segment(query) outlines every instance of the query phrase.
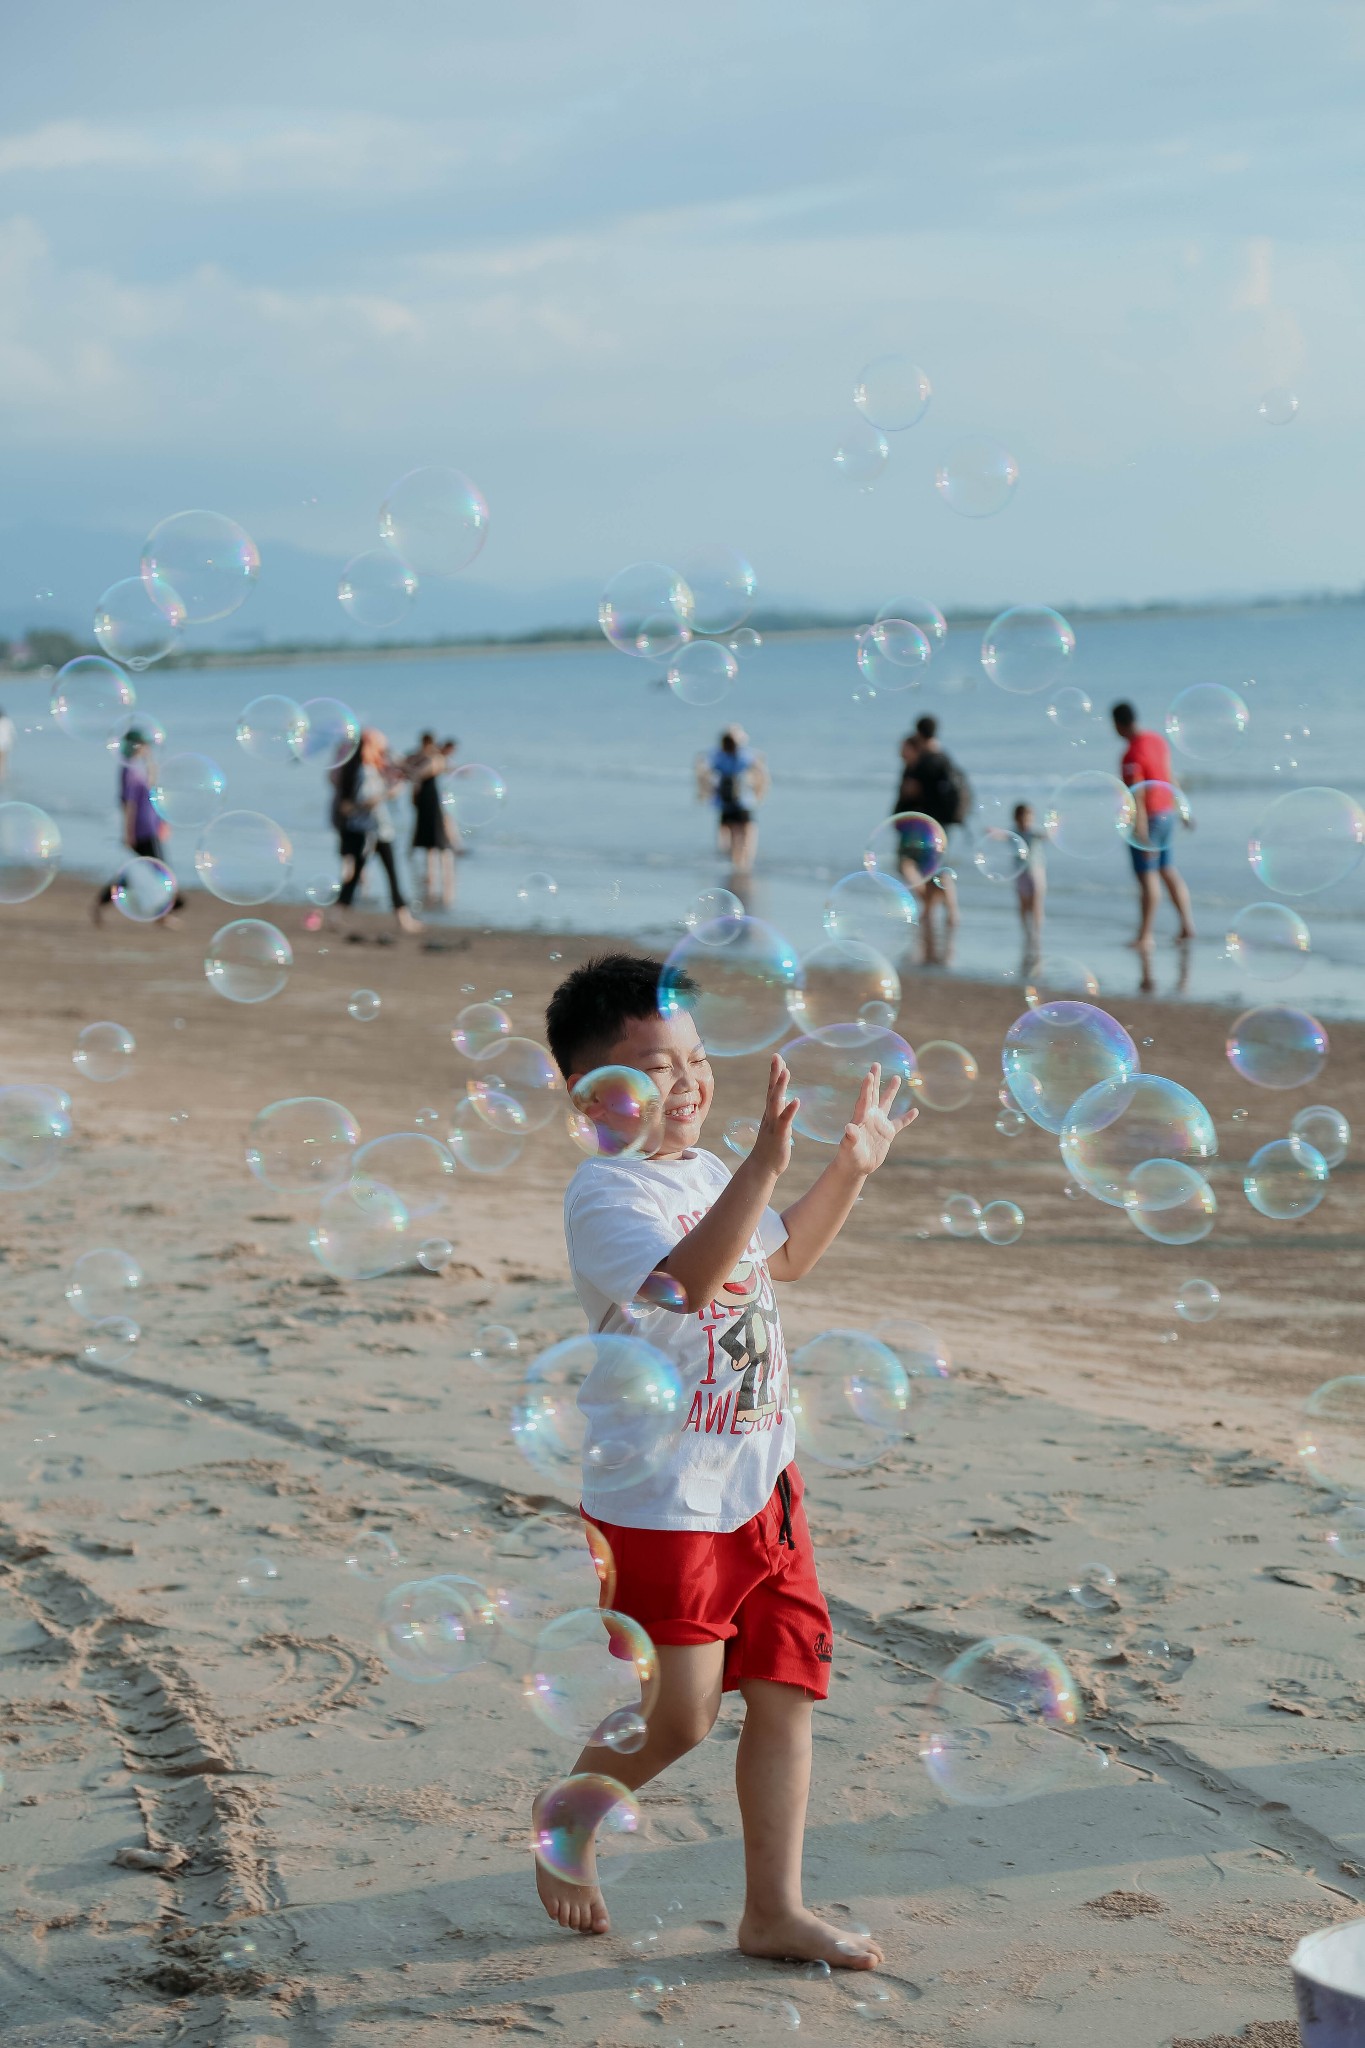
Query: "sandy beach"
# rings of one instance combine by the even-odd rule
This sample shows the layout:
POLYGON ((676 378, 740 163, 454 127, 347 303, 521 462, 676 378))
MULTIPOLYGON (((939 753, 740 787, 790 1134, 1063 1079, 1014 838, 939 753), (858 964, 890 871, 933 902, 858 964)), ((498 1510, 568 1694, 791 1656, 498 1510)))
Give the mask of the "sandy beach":
MULTIPOLYGON (((222 906, 194 897, 178 931, 89 922, 87 889, 63 881, 4 917, 0 1076, 70 1090, 72 1155, 46 1186, 7 1198, 2 1222, 4 1451, 0 1533, 5 2007, 15 2048, 134 2042, 370 2048, 528 2037, 578 2045, 765 2040, 799 2027, 803 2039, 895 2038, 927 2048, 1209 2048, 1230 2040, 1292 2048, 1288 1953, 1304 1931, 1360 1913, 1365 1896, 1361 1643, 1365 1571, 1328 1551, 1326 1500, 1295 1465, 1300 1403, 1317 1383, 1358 1368, 1361 1165, 1349 1158, 1304 1223, 1271 1224, 1241 1197, 1241 1168, 1305 1100, 1329 1101, 1365 1130, 1365 1026, 1333 1025, 1329 1066, 1308 1094, 1249 1089, 1223 1058, 1225 1013, 1104 995, 1141 1045, 1144 1066, 1194 1087, 1219 1125, 1218 1229, 1191 1251, 1149 1244, 1120 1212, 1069 1194, 1053 1140, 996 1133, 999 1043, 1022 1004, 1017 987, 908 975, 901 1031, 968 1045, 982 1068, 973 1102, 953 1115, 920 1114, 817 1275, 783 1300, 788 1340, 915 1315, 943 1334, 956 1374, 905 1445, 866 1472, 805 1469, 810 1516, 838 1636, 835 1688, 818 1720, 807 1895, 884 1939, 886 1995, 736 1955, 741 1853, 730 1774, 740 1706, 729 1698, 711 1741, 643 1795, 648 1837, 612 1898, 612 1935, 589 1941, 552 1930, 535 1905, 526 1837, 531 1794, 573 1759, 521 1703, 524 1648, 505 1636, 482 1668, 438 1687, 403 1684, 375 1655, 374 1615, 387 1583, 443 1570, 488 1581, 519 1518, 574 1509, 519 1458, 506 1424, 520 1363, 469 1358, 479 1324, 511 1326, 521 1360, 583 1325, 567 1279, 558 1202, 577 1155, 557 1118, 504 1175, 451 1182, 451 1265, 342 1286, 309 1253, 310 1204, 266 1189, 243 1164, 250 1118, 279 1097, 316 1093, 344 1102, 369 1138, 454 1106, 465 1074, 448 1032, 461 1005, 508 990, 514 1027, 536 1038, 552 983, 590 948, 582 938, 456 932, 350 945, 283 919, 296 954, 288 988, 256 1008, 215 996, 201 963, 222 906), (934 1676, 971 1640, 1010 1631, 1046 1637, 1084 1686, 1087 1730, 1071 1779, 1030 1802, 992 1810, 943 1805, 917 1759, 922 1703, 934 1676), (139 1346, 122 1366, 88 1364, 63 1290, 74 1257, 97 1244, 130 1251, 145 1270, 139 1346), (1011 1247, 947 1237, 937 1215, 951 1191, 1018 1201, 1027 1227, 1011 1247), (108 1017, 138 1041, 129 1078, 99 1087, 70 1066, 77 1031, 108 1017), (1093 1558, 1118 1574, 1117 1610, 1092 1619, 1067 1596, 1068 1577, 1093 1558), (389 1534, 404 1563, 368 1578, 346 1567, 361 1531, 389 1534), (1192 1273, 1223 1292, 1212 1323, 1181 1324, 1171 1302, 1192 1273), (382 997, 370 1024, 347 1013, 354 988, 382 997), (244 1595, 237 1580, 262 1556, 278 1574, 244 1595)), ((719 1065, 714 1133, 761 1101, 762 1057, 719 1065)), ((790 1194, 819 1171, 823 1148, 799 1141, 790 1194)))

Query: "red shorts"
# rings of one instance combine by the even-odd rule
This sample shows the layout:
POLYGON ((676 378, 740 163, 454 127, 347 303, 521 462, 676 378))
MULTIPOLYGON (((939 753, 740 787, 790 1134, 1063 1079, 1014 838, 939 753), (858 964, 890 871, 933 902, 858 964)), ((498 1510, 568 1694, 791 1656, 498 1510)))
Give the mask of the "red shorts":
POLYGON ((790 1526, 793 1548, 782 1541, 783 1505, 778 1488, 758 1514, 732 1532, 641 1529, 591 1519, 609 1540, 615 1560, 614 1608, 639 1622, 657 1645, 696 1645, 719 1641, 725 1644, 723 1689, 732 1690, 751 1678, 796 1685, 818 1698, 827 1697, 832 1656, 832 1623, 818 1583, 810 1534, 802 1503, 803 1485, 794 1463, 783 1476, 791 1481, 790 1526))

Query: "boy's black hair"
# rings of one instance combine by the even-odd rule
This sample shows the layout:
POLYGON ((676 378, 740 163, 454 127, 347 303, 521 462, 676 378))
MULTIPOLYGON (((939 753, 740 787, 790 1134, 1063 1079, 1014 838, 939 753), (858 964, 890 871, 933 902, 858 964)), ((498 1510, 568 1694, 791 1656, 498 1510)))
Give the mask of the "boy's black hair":
POLYGON ((917 720, 915 730, 917 736, 923 740, 931 740, 936 737, 938 729, 938 721, 933 715, 925 714, 917 720))
POLYGON ((1121 728, 1126 725, 1137 726, 1137 712, 1132 704, 1125 700, 1115 703, 1111 708, 1111 716, 1116 727, 1121 728))
MULTIPOLYGON (((664 964, 652 957, 615 953, 597 956, 574 970, 556 989, 547 1008, 546 1027, 549 1050, 562 1074, 586 1072, 603 1063, 627 1021, 660 1015, 659 986, 664 964)), ((673 969, 669 975, 669 988, 683 994, 695 992, 695 982, 673 969)))

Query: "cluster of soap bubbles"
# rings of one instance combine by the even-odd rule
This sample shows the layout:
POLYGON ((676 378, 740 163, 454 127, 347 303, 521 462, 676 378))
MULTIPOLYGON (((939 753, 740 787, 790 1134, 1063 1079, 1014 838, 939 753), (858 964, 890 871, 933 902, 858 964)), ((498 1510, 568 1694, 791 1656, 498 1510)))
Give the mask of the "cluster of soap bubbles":
POLYGON ((677 568, 658 562, 637 562, 618 572, 603 589, 598 608, 599 626, 612 648, 630 657, 664 665, 669 686, 677 700, 694 707, 711 707, 729 694, 739 675, 740 657, 761 646, 761 636, 746 625, 758 590, 754 568, 736 548, 715 541, 693 549, 677 568))
POLYGON ((141 1335, 141 1325, 133 1311, 139 1311, 144 1278, 141 1266, 131 1254, 117 1248, 103 1247, 83 1252, 72 1265, 65 1289, 66 1302, 83 1323, 82 1355, 88 1363, 108 1367, 121 1366, 133 1355, 141 1335))
POLYGON ((337 587, 338 602, 349 621, 364 631, 384 631, 403 624, 423 584, 453 578, 468 568, 480 553, 488 536, 490 514, 484 494, 467 474, 450 466, 426 465, 407 472, 393 484, 378 510, 378 544, 353 555, 342 568, 337 587))

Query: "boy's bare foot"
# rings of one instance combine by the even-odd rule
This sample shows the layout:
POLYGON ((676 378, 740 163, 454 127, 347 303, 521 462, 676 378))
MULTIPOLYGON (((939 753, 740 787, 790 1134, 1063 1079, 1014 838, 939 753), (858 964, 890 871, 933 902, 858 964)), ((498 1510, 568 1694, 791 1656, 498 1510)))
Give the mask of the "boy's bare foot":
POLYGON ((551 1873, 537 1859, 536 1866, 537 1890, 548 1916, 563 1928, 588 1934, 603 1934, 609 1931, 610 1919, 599 1887, 574 1884, 551 1873))
POLYGON ((873 1969, 885 1959, 875 1939, 829 1924, 804 1907, 792 1911, 763 1916, 747 1908, 738 1929, 738 1946, 744 1954, 781 1960, 824 1961, 832 1968, 873 1969))

